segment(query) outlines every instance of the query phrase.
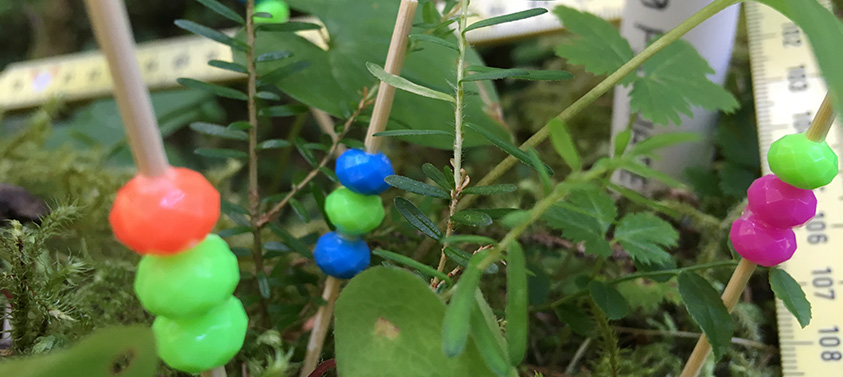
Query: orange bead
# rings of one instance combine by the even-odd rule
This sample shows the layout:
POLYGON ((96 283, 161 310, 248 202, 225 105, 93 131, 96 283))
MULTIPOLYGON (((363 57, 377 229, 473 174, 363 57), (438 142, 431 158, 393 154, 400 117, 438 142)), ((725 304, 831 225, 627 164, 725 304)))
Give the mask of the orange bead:
POLYGON ((149 177, 138 174, 119 190, 109 217, 109 221, 116 238, 122 243, 139 254, 169 255, 186 250, 203 240, 212 230, 220 216, 220 194, 200 173, 188 169, 172 167, 165 174, 155 177, 149 177))

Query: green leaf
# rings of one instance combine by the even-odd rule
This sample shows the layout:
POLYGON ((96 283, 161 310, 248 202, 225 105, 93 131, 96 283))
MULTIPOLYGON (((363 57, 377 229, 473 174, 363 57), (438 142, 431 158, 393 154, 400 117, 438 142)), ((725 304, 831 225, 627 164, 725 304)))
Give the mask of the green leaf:
POLYGON ((236 63, 217 60, 208 60, 208 65, 218 68, 227 70, 232 71, 238 73, 247 74, 248 72, 247 68, 241 65, 236 63))
POLYGON ((308 61, 298 61, 278 68, 265 74, 259 75, 258 85, 280 84, 282 80, 283 80, 310 67, 311 63, 308 61))
POLYGON ((290 57, 292 54, 288 51, 275 51, 271 52, 264 53, 255 58, 256 63, 266 62, 270 62, 284 59, 290 57))
POLYGON ((572 170, 577 171, 581 170, 582 166, 582 160, 577 150, 576 145, 567 129, 567 125, 556 117, 548 122, 548 126, 550 131, 551 141, 554 148, 559 155, 572 170))
POLYGON ((429 163, 425 163, 422 167, 422 169, 426 176, 442 188, 446 190, 450 190, 454 189, 453 185, 444 174, 433 165, 429 163))
POLYGON ((475 244, 488 245, 492 245, 497 244, 497 241, 491 238, 485 236, 475 235, 450 235, 452 236, 445 237, 440 240, 441 243, 446 244, 471 243, 475 244))
POLYGON ((470 25, 462 33, 481 28, 520 20, 533 17, 547 13, 547 10, 543 8, 536 8, 527 10, 481 20, 470 25))
POLYGON ((478 288, 474 296, 475 300, 473 309, 470 316, 470 325, 471 335, 478 350, 481 354, 487 366, 491 370, 499 377, 503 377, 512 376, 511 371, 514 373, 508 362, 509 358, 506 348, 505 341, 500 331, 500 327, 494 314, 478 288))
POLYGON ((624 318, 629 312, 629 307, 623 296, 614 288, 600 281, 593 280, 588 283, 588 289, 593 301, 596 305, 606 316, 609 320, 618 320, 624 318))
MULTIPOLYGON (((524 151, 509 142, 504 140, 487 130, 475 125, 469 123, 465 125, 469 129, 473 130, 485 138, 505 152, 515 157, 527 165, 533 167, 530 156, 524 151)), ((549 172, 550 168, 546 167, 549 172)))
POLYGON ((36 356, 29 356, 0 362, 0 375, 20 377, 113 377, 117 376, 113 371, 114 365, 118 363, 125 368, 119 372, 119 377, 151 377, 155 375, 158 365, 158 358, 155 351, 154 337, 151 330, 146 326, 138 326, 126 327, 111 327, 98 330, 70 348, 36 356))
POLYGON ((237 150, 216 148, 199 148, 194 151, 194 153, 200 156, 211 158, 230 159, 228 158, 239 159, 247 159, 249 155, 245 152, 237 150))
POLYGON ((379 132, 374 134, 373 136, 384 137, 411 136, 441 135, 453 137, 454 133, 442 130, 424 130, 406 129, 401 130, 392 130, 379 132))
POLYGON ((660 149, 683 143, 695 142, 700 141, 701 137, 698 133, 686 132, 669 132, 655 135, 637 143, 631 148, 629 153, 632 155, 648 155, 660 149))
POLYGON ((412 34, 409 36, 410 40, 421 41, 432 43, 451 49, 455 51, 459 51, 458 46, 452 42, 445 39, 439 38, 431 35, 425 34, 412 34))
POLYGON ((258 151, 272 149, 279 149, 288 147, 292 144, 289 141, 281 139, 272 139, 261 142, 256 147, 257 152, 258 151))
POLYGON ((394 200, 395 207, 408 222, 424 234, 436 240, 440 240, 442 237, 442 232, 429 218, 410 201, 401 197, 396 197, 394 200))
POLYGON ((382 81, 396 88, 425 97, 451 102, 455 102, 453 96, 434 90, 412 82, 402 77, 388 73, 381 67, 373 63, 366 63, 367 69, 376 77, 382 81))
POLYGON ((619 156, 623 155, 627 148, 631 139, 632 133, 632 129, 624 129, 624 130, 615 135, 613 156, 619 156))
POLYGON ((473 341, 469 340, 465 350, 459 357, 447 358, 441 349, 445 306, 439 297, 429 289, 427 283, 408 271, 383 267, 373 267, 364 271, 352 279, 343 289, 336 303, 335 341, 338 375, 346 377, 370 377, 374 375, 411 377, 448 376, 468 376, 487 377, 495 375, 488 370, 473 341))
POLYGON ((519 76, 528 75, 528 71, 521 69, 504 69, 500 68, 486 67, 483 72, 470 74, 463 78, 462 81, 465 82, 485 80, 496 80, 519 76))
POLYGON ((532 147, 528 147, 527 153, 530 158, 531 165, 537 172, 539 176, 541 182, 543 186, 545 195, 549 195, 552 190, 552 183, 550 179, 550 175, 544 167, 548 167, 540 159, 537 151, 532 147))
POLYGON ((248 233, 252 231, 252 226, 238 226, 236 227, 222 230, 217 233, 218 236, 224 238, 231 237, 237 235, 248 233))
POLYGON ((678 188, 684 186, 684 184, 676 179, 660 171, 654 169, 647 165, 642 161, 635 159, 626 159, 621 161, 620 168, 627 170, 630 172, 645 178, 657 180, 672 188, 678 188))
POLYGON ((648 119, 657 124, 681 123, 680 113, 693 117, 692 106, 699 106, 708 110, 731 112, 738 108, 738 103, 735 97, 722 87, 709 80, 707 75, 715 72, 690 43, 683 40, 677 40, 658 52, 641 66, 642 76, 636 78, 630 93, 630 106, 632 111, 640 113, 641 117, 648 119))
POLYGON ((381 249, 375 249, 372 253, 386 259, 391 260, 406 265, 419 271, 424 274, 436 277, 443 281, 445 281, 451 286, 453 286, 453 281, 448 275, 429 266, 404 255, 381 249))
POLYGON ((678 276, 678 290, 689 313, 700 326, 707 339, 711 344, 715 359, 722 357, 728 349, 734 331, 732 320, 727 309, 724 305, 719 294, 714 289, 705 279, 694 273, 684 272, 678 276))
MULTIPOLYGON (((471 258, 473 254, 467 252, 461 249, 452 246, 448 246, 443 249, 444 254, 451 260, 463 267, 467 267, 471 258)), ((483 271, 483 274, 495 274, 500 270, 496 264, 492 264, 483 271)))
MULTIPOLYGON (((570 64, 583 65, 587 71, 598 75, 611 73, 615 71, 635 55, 628 42, 622 37, 611 23, 595 15, 562 5, 558 5, 553 12, 559 17, 567 30, 579 36, 572 43, 559 46, 556 51, 559 56, 567 59, 570 64)), ((631 74, 620 83, 628 84, 636 76, 631 74)))
POLYGON ((246 131, 251 129, 252 127, 250 123, 246 121, 237 121, 230 123, 228 126, 229 129, 246 131))
POLYGON ((285 244, 298 253, 303 256, 309 258, 313 258, 312 254, 310 250, 301 240, 294 237, 288 232, 276 224, 271 224, 267 227, 269 227, 270 231, 280 237, 284 244, 285 244))
POLYGON ((256 274, 256 279, 258 283, 259 292, 261 296, 266 299, 270 298, 271 291, 268 279, 266 275, 263 271, 258 271, 256 274))
POLYGON ((570 304, 564 304, 556 307, 555 312, 559 320, 569 326, 573 332, 582 336, 589 337, 593 336, 596 325, 591 316, 578 307, 570 304))
POLYGON ((310 30, 321 30, 322 28, 320 25, 312 23, 300 22, 287 22, 283 23, 267 23, 256 25, 256 30, 260 32, 294 32, 310 30))
POLYGON ((566 80, 572 78, 573 76, 571 73, 563 71, 547 70, 526 70, 525 74, 512 76, 512 78, 516 79, 534 81, 557 81, 566 80))
POLYGON ((176 26, 180 28, 223 44, 227 45, 236 50, 244 52, 248 51, 249 49, 248 45, 244 42, 231 37, 223 33, 218 31, 188 20, 180 19, 174 22, 176 26))
POLYGON ((470 210, 464 210, 454 214, 450 219, 455 222, 460 224, 472 226, 477 227, 487 226, 492 224, 493 220, 490 216, 482 212, 470 210))
POLYGON ((843 38, 843 25, 836 15, 815 0, 796 1, 792 0, 758 0, 762 3, 772 7, 789 18, 801 28, 807 36, 827 86, 832 95, 834 107, 838 112, 838 118, 843 110, 843 70, 840 69, 839 64, 843 59, 843 51, 840 47, 840 42, 843 38))
POLYGON ((277 106, 266 107, 260 109, 258 115, 265 117, 286 117, 299 115, 308 112, 309 110, 306 106, 298 105, 279 105, 277 106))
POLYGON ((222 4, 215 0, 196 0, 200 3, 209 9, 220 15, 241 25, 245 25, 246 23, 243 17, 239 14, 230 8, 222 4))
POLYGON ((668 261, 672 257, 665 251, 665 247, 672 247, 677 245, 678 233, 670 224, 650 213, 635 213, 624 216, 620 221, 615 231, 615 238, 626 250, 633 259, 647 263, 656 264, 668 261))
POLYGON ((230 88, 214 84, 211 84, 196 80, 187 78, 178 78, 176 82, 186 87, 202 90, 218 96, 232 99, 245 101, 248 100, 248 96, 244 93, 235 89, 230 88))
POLYGON ((511 365, 516 366, 520 364, 526 354, 529 328, 528 323, 528 297, 526 260, 521 245, 516 242, 512 242, 507 249, 507 281, 506 290, 507 294, 506 315, 506 342, 511 365))
POLYGON ((495 184, 497 185, 479 186, 470 187, 462 191, 464 194, 481 195, 498 195, 511 193, 517 191, 517 186, 510 184, 495 184))
POLYGON ((211 136, 234 140, 244 141, 248 141, 248 134, 242 131, 232 130, 224 126, 201 122, 195 122, 190 125, 191 129, 199 133, 211 136))
POLYGON ((301 202, 295 198, 291 196, 289 203, 296 214, 304 223, 310 222, 310 217, 307 210, 301 202))
POLYGON ((812 314, 811 305, 798 282, 785 271, 779 268, 771 268, 769 272, 769 282, 771 287, 777 298, 781 300, 785 306, 794 316, 798 321, 803 329, 810 324, 812 314))
POLYGON ((312 150, 308 149, 305 145, 307 144, 305 140, 301 138, 294 138, 293 144, 296 149, 302 157, 309 165, 314 167, 318 164, 315 156, 312 150))
POLYGON ((553 228, 562 230, 562 236, 574 242, 585 242, 585 251, 591 254, 604 257, 610 256, 612 252, 610 244, 606 239, 606 233, 617 216, 617 209, 613 200, 608 194, 596 187, 574 190, 568 197, 567 201, 558 203, 551 207, 542 218, 553 228))
POLYGON ((451 300, 446 310, 443 323, 442 348, 445 354, 449 357, 454 357, 460 355, 466 347, 470 327, 469 322, 471 312, 474 308, 475 304, 475 292, 478 288, 480 277, 482 272, 478 267, 479 263, 485 256, 487 252, 478 252, 472 256, 459 281, 455 289, 451 300))
POLYGON ((431 185, 402 176, 392 175, 385 178, 385 182, 389 185, 405 191, 415 193, 421 195, 442 199, 450 199, 451 197, 449 193, 442 188, 431 185))

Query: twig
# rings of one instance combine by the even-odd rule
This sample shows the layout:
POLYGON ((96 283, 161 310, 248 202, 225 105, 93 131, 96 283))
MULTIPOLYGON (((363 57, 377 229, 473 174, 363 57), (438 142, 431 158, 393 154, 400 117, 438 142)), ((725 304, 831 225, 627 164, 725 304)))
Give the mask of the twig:
POLYGON ((165 173, 169 167, 153 107, 136 59, 135 46, 125 6, 123 1, 103 0, 86 0, 87 8, 97 41, 107 60, 113 83, 114 93, 124 125, 134 159, 140 173, 147 176, 156 176, 165 173))
POLYGON ((322 297, 327 303, 319 308, 314 319, 315 324, 308 343, 306 357, 300 375, 302 377, 308 377, 316 366, 320 357, 327 331, 331 321, 335 302, 340 290, 341 280, 330 276, 325 280, 325 287, 323 291, 322 297))
MULTIPOLYGON (((741 259, 728 283, 722 295, 723 302, 729 312, 734 308, 741 294, 745 289, 748 281, 757 265, 747 259, 741 259)), ((707 357, 711 350, 711 346, 706 337, 701 335, 680 376, 681 377, 696 377, 699 373, 707 357)))
POLYGON ((806 132, 806 137, 810 140, 817 142, 824 141, 833 123, 835 115, 835 112, 831 105, 830 95, 827 93, 810 126, 806 132))
POLYGON ((568 374, 574 374, 576 365, 583 356, 588 348, 593 338, 587 338, 578 348, 573 357, 566 368, 565 373, 568 374))
MULTIPOLYGON (((401 0, 398 13, 384 68, 385 72, 395 75, 399 75, 403 66, 407 48, 407 43, 418 4, 418 0, 401 0)), ((396 88, 384 82, 380 82, 375 105, 365 139, 366 152, 373 153, 380 149, 381 139, 373 134, 383 131, 386 126, 393 103, 396 88)))
POLYGON ((314 371, 307 377, 320 377, 332 369, 336 368, 336 359, 329 359, 318 365, 314 371))

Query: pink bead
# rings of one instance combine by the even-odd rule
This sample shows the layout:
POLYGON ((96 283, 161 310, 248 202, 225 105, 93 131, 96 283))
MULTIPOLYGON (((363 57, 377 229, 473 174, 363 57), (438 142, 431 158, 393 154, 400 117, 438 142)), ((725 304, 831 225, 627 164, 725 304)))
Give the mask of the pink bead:
POLYGON ((794 232, 789 228, 775 228, 757 219, 751 211, 746 211, 741 217, 733 223, 730 232, 730 238, 737 253, 748 260, 766 267, 774 266, 784 262, 791 258, 795 251, 797 246, 794 232))
POLYGON ((755 180, 747 191, 749 209, 757 218, 773 227, 780 228, 789 228, 799 226, 805 223, 816 215, 817 199, 811 190, 797 188, 782 181, 773 174, 768 174, 755 180))

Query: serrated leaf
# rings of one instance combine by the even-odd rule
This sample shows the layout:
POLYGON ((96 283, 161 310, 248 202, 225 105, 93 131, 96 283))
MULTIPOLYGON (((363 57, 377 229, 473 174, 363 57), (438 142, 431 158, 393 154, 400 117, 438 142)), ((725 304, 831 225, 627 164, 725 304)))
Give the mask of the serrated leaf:
POLYGON ((245 101, 248 100, 248 96, 244 93, 235 89, 230 88, 214 84, 207 83, 197 80, 186 78, 178 78, 176 82, 186 87, 202 90, 218 96, 232 99, 245 101))
POLYGON ((415 193, 420 195, 443 199, 450 199, 451 197, 449 193, 442 188, 427 184, 407 177, 395 175, 392 175, 385 178, 385 182, 391 186, 405 191, 415 193))
POLYGON ((266 62, 270 62, 284 59, 292 56, 291 52, 287 51, 272 51, 274 52, 269 52, 262 54, 255 58, 256 63, 266 62))
POLYGON ((374 134, 373 136, 382 137, 389 137, 412 136, 424 136, 435 135, 452 136, 455 135, 451 132, 440 130, 424 130, 406 129, 401 130, 391 130, 379 132, 374 134))
POLYGON ((467 82, 485 80, 496 80, 519 76, 527 75, 529 71, 522 69, 507 69, 488 67, 482 72, 469 74, 462 79, 463 82, 467 82))
POLYGON ((657 124, 681 123, 680 113, 693 117, 692 106, 699 106, 708 110, 731 112, 738 108, 738 103, 735 97, 722 87, 709 80, 707 75, 715 72, 690 43, 683 40, 677 40, 658 52, 641 66, 643 76, 637 77, 630 92, 630 103, 631 111, 638 112, 642 118, 648 119, 657 124))
POLYGON ((243 17, 235 11, 228 7, 215 0, 196 0, 200 3, 209 9, 220 15, 233 21, 241 25, 245 25, 245 21, 243 17))
POLYGON ((468 26, 462 33, 477 29, 520 20, 538 16, 548 12, 543 8, 534 8, 518 12, 485 19, 474 23, 468 26))
POLYGON ((785 306, 794 316, 798 321, 801 327, 804 328, 810 324, 812 313, 811 305, 798 282, 785 271, 779 268, 771 268, 769 272, 769 280, 770 286, 777 298, 781 300, 785 306))
POLYGON ((716 360, 722 357, 728 349, 734 331, 732 320, 718 293, 705 279, 694 273, 684 272, 678 276, 678 289, 686 308, 691 316, 700 326, 711 345, 716 360))
POLYGON ((424 274, 427 275, 436 277, 443 281, 447 281, 450 286, 453 286, 453 282, 448 275, 431 267, 404 255, 381 249, 377 249, 372 252, 375 255, 381 256, 382 258, 400 263, 415 269, 424 274))
POLYGON ((217 148, 199 148, 194 151, 194 153, 200 156, 212 158, 216 158, 227 159, 231 158, 236 159, 247 159, 249 155, 245 152, 237 150, 217 148))
POLYGON ((614 288, 600 281, 592 280, 588 285, 588 289, 593 301, 608 319, 613 320, 618 320, 624 318, 629 312, 629 307, 623 296, 614 288))
POLYGON ((454 214, 454 215, 450 217, 451 220, 457 223, 470 226, 479 227, 491 225, 493 221, 490 216, 482 212, 469 210, 464 210, 454 214))
POLYGON ((647 263, 661 263, 669 260, 671 257, 664 248, 676 246, 678 239, 678 233, 670 224, 650 213, 635 213, 623 216, 615 230, 614 237, 626 250, 633 259, 647 263))
POLYGON ((419 85, 399 76, 388 73, 381 67, 372 63, 366 63, 367 69, 376 77, 382 81, 396 88, 425 97, 451 102, 455 102, 453 96, 419 85))
POLYGON ((517 191, 517 186, 510 184, 495 184, 497 185, 480 186, 476 186, 470 187, 462 191, 464 194, 481 195, 498 195, 510 193, 517 191))
MULTIPOLYGON (((524 151, 509 142, 502 139, 496 135, 478 126, 468 123, 466 127, 473 130, 485 138, 500 149, 518 159, 528 166, 533 167, 533 165, 530 156, 524 151)), ((549 167, 545 168, 550 172, 552 172, 549 167)))
POLYGON ((272 139, 261 142, 256 147, 257 151, 272 149, 279 149, 288 147, 292 144, 289 141, 281 139, 272 139))
POLYGON ((350 281, 343 289, 336 303, 335 337, 338 375, 348 377, 370 377, 374 375, 407 377, 456 376, 489 377, 494 375, 485 365, 472 339, 468 341, 465 351, 459 357, 449 358, 442 351, 442 326, 446 307, 437 295, 417 275, 401 269, 381 267, 374 267, 365 270, 350 281))
POLYGON ((429 218, 410 201, 401 197, 396 197, 394 200, 395 207, 404 218, 413 226, 424 234, 436 240, 440 240, 442 237, 442 232, 429 218))
POLYGON ((581 170, 582 166, 582 161, 572 137, 568 131, 565 123, 555 117, 548 122, 548 126, 550 131, 551 141, 554 148, 559 155, 572 170, 577 171, 581 170))
POLYGON ((192 21, 181 19, 174 21, 174 24, 180 28, 215 41, 229 46, 237 50, 245 52, 249 50, 248 45, 244 42, 231 37, 223 33, 192 21))
POLYGON ((550 208, 543 217, 550 227, 562 230, 563 237, 575 242, 585 242, 585 251, 591 254, 604 257, 610 256, 612 252, 610 244, 606 239, 606 233, 617 216, 617 209, 611 197, 603 191, 596 188, 582 189, 572 191, 565 202, 558 203, 550 208))
POLYGON ((633 155, 647 155, 660 149, 673 146, 679 144, 700 141, 701 137, 698 133, 686 132, 668 132, 655 135, 637 143, 630 149, 629 153, 633 155))
MULTIPOLYGON (((629 44, 618 32, 612 24, 601 18, 586 12, 582 12, 570 7, 559 5, 553 11, 559 17, 567 30, 579 36, 572 43, 559 46, 556 51, 559 56, 567 59, 570 64, 583 65, 587 71, 598 75, 612 73, 633 57, 634 53, 629 44)), ((634 73, 623 80, 620 84, 628 84, 635 77, 634 73)))
POLYGON ((454 188, 453 186, 444 174, 433 165, 429 163, 425 163, 422 167, 424 174, 434 182, 441 187, 446 190, 451 190, 454 188))
POLYGON ((195 122, 190 125, 191 129, 199 133, 211 136, 234 140, 244 141, 248 141, 248 134, 242 131, 228 129, 228 128, 224 126, 201 122, 195 122))
POLYGON ((322 28, 320 25, 312 23, 301 22, 297 22, 289 21, 291 22, 279 23, 265 23, 256 25, 256 30, 260 32, 294 32, 310 30, 321 30, 322 28))
POLYGON ((247 74, 248 72, 247 68, 241 65, 236 63, 217 60, 208 60, 208 65, 218 68, 244 74, 247 74))
POLYGON ((422 41, 436 44, 442 46, 446 47, 455 51, 459 50, 457 45, 450 41, 441 38, 426 34, 412 34, 409 36, 410 40, 422 41))

